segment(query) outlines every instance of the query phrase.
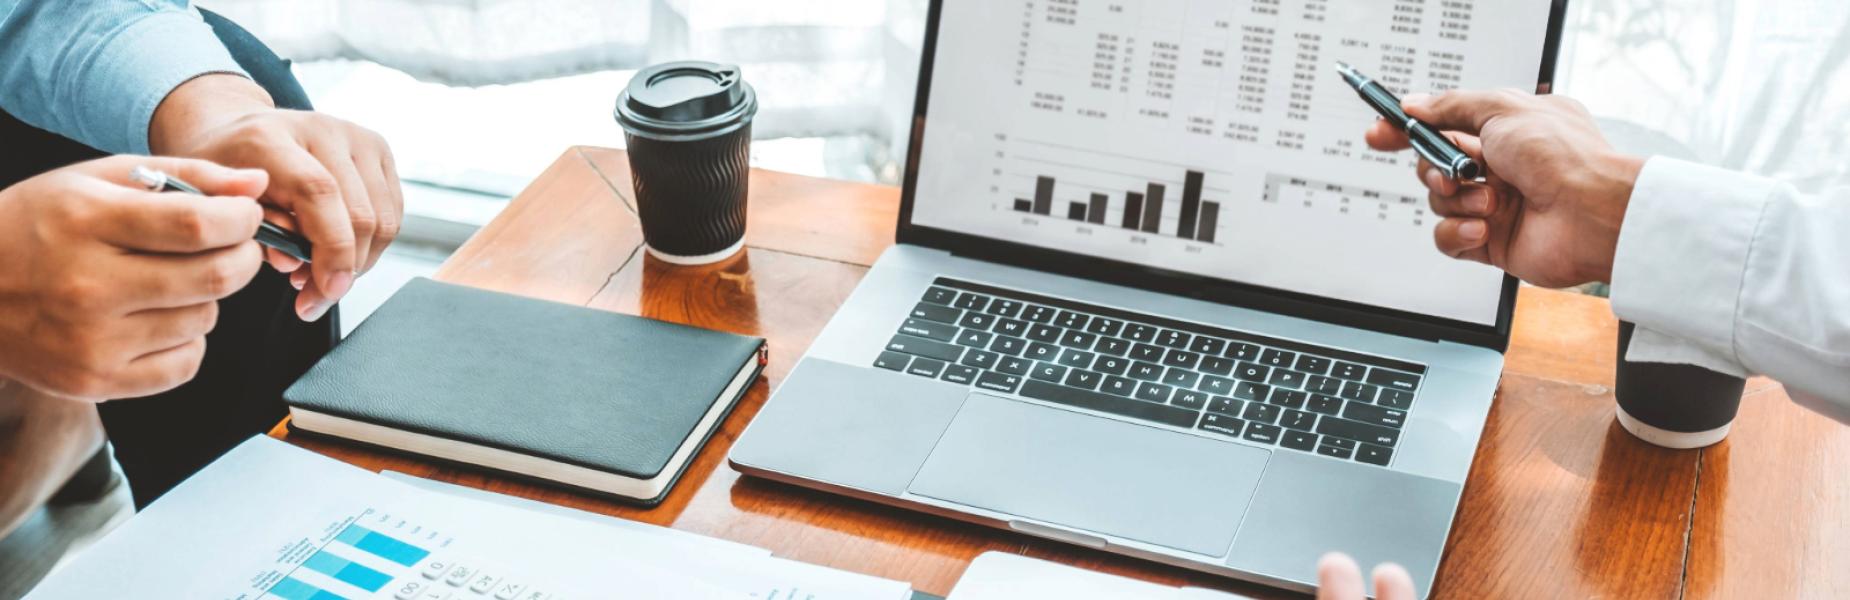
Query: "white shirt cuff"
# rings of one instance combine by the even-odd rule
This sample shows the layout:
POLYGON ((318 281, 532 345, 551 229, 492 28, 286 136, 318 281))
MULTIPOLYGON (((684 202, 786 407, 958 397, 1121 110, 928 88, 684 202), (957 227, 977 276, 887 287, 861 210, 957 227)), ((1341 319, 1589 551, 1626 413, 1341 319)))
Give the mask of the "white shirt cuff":
POLYGON ((1693 364, 1725 373, 1742 374, 1735 348, 1735 327, 1748 255, 1764 208, 1776 183, 1762 178, 1658 156, 1649 160, 1635 184, 1616 249, 1611 284, 1611 302, 1616 315, 1638 326, 1627 358, 1637 361, 1693 364))

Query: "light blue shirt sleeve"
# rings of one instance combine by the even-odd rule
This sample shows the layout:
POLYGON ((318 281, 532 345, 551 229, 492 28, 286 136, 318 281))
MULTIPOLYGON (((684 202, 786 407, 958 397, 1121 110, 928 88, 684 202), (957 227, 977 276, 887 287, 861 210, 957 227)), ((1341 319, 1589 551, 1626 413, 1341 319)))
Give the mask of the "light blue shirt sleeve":
POLYGON ((198 76, 213 73, 245 74, 188 0, 0 0, 0 108, 26 123, 107 152, 149 154, 149 124, 157 107, 174 88, 198 76))

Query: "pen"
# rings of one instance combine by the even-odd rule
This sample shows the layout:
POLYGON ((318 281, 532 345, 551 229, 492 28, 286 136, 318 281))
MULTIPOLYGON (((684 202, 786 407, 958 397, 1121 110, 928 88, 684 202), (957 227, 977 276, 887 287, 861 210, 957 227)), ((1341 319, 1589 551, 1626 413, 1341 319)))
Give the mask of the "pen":
POLYGON ((1345 63, 1338 61, 1334 65, 1345 81, 1355 89, 1359 96, 1385 119, 1407 134, 1414 150, 1448 178, 1457 181, 1477 180, 1481 174, 1480 166, 1447 138, 1426 124, 1411 117, 1402 110, 1400 100, 1380 84, 1361 74, 1345 63))
MULTIPOLYGON (((282 228, 266 221, 262 221, 254 239, 262 245, 272 248, 304 262, 311 262, 311 243, 299 234, 282 228)), ((205 195, 197 188, 175 177, 160 171, 137 165, 130 173, 130 179, 145 186, 151 191, 168 192, 179 192, 196 195, 205 195)))

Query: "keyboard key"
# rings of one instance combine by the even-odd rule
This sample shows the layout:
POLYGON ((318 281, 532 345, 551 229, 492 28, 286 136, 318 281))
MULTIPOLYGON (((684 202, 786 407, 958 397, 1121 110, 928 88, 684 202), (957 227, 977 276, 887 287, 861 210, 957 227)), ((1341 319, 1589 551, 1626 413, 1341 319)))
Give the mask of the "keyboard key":
POLYGON ((1105 392, 1121 396, 1129 397, 1134 395, 1137 382, 1127 378, 1107 375, 1100 389, 1105 392))
POLYGON ((998 319, 993 315, 971 311, 967 311, 959 321, 959 326, 980 331, 986 331, 990 329, 998 319))
POLYGON ((999 357, 996 353, 980 350, 968 350, 960 362, 965 365, 981 369, 990 369, 994 368, 999 357))
POLYGON ((1336 379, 1319 375, 1313 375, 1308 378, 1306 387, 1304 389, 1313 393, 1332 395, 1337 395, 1340 391, 1342 382, 1336 379))
POLYGON ((876 359, 875 366, 879 368, 895 371, 903 371, 912 357, 898 352, 886 351, 880 354, 876 359))
POLYGON ((887 350, 946 361, 956 361, 960 356, 964 349, 958 346, 902 334, 893 337, 887 346, 887 350))
POLYGON ((944 369, 941 379, 951 382, 969 385, 974 383, 980 372, 977 368, 960 365, 948 365, 944 369))
POLYGON ((1063 334, 1058 343, 1063 346, 1085 350, 1090 350, 1097 339, 1098 335, 1088 333, 1075 329, 1069 329, 1063 334))
POLYGON ((1199 425, 1199 429, 1234 437, 1238 437, 1242 433, 1245 423, 1238 419, 1230 416, 1208 413, 1203 416, 1199 425))
POLYGON ((1171 397, 1170 404, 1193 410, 1202 410, 1209 400, 1209 395, 1202 392, 1187 390, 1179 390, 1171 397))
POLYGON ((932 286, 927 290, 922 299, 925 302, 941 305, 948 305, 952 303, 956 296, 956 292, 952 290, 936 286, 932 286))
POLYGON ((944 342, 952 341, 957 335, 959 330, 956 326, 932 321, 917 319, 908 319, 900 326, 899 331, 906 334, 944 342))
POLYGON ((1015 319, 999 318, 991 329, 996 334, 1018 337, 1022 337, 1026 335, 1029 325, 1027 322, 1015 319))
POLYGON ((1340 395, 1344 398, 1349 400, 1361 402, 1373 402, 1377 388, 1371 385, 1352 381, 1344 384, 1343 389, 1340 395))
POLYGON ((498 600, 516 600, 525 589, 526 585, 503 581, 500 585, 495 588, 494 597, 498 600))
POLYGON ((959 308, 971 311, 981 311, 989 304, 990 297, 970 292, 962 292, 953 304, 953 305, 959 308))
POLYGON ((1363 379, 1367 370, 1366 366, 1353 363, 1339 361, 1335 364, 1331 374, 1338 378, 1353 381, 1359 381, 1363 379))
POLYGON ((1410 408, 1414 397, 1414 393, 1395 389, 1382 388, 1379 392, 1376 403, 1385 407, 1404 410, 1410 408))
POLYGON ((1262 354, 1259 363, 1270 367, 1288 368, 1295 359, 1296 354, 1288 351, 1273 349, 1267 349, 1262 354))
POLYGON ((406 580, 399 588, 394 591, 393 597, 398 600, 418 600, 427 590, 428 586, 425 582, 416 580, 406 580))
POLYGON ((1128 375, 1132 378, 1144 381, 1159 381, 1163 376, 1164 368, 1159 365, 1139 361, 1133 362, 1128 375))
POLYGON ((1103 336, 1111 337, 1119 335, 1124 325, 1124 321, 1101 317, 1094 317, 1086 328, 1088 332, 1103 336))
POLYGON ((1301 431, 1288 430, 1284 432, 1279 445, 1286 447, 1307 452, 1314 452, 1316 447, 1318 435, 1301 431))
POLYGON ((480 573, 472 581, 468 587, 470 590, 480 594, 485 594, 491 591, 498 582, 499 578, 489 574, 484 573, 480 573))
POLYGON ((1062 352, 1057 362, 1064 366, 1076 368, 1091 368, 1095 355, 1091 353, 1075 349, 1067 349, 1062 352))
POLYGON ((1325 417, 1319 420, 1317 432, 1324 435, 1386 446, 1396 446, 1400 432, 1395 429, 1333 417, 1325 417))
POLYGON ((1159 403, 1166 403, 1174 388, 1165 385, 1149 382, 1145 382, 1140 384, 1134 397, 1140 400, 1159 403))
POLYGON ((442 577, 451 567, 451 563, 446 560, 435 559, 425 562, 421 574, 425 579, 436 580, 442 577))
POLYGON ((1164 354, 1164 350, 1160 347, 1148 344, 1139 343, 1134 345, 1130 352, 1129 357, 1138 360, 1148 362, 1160 362, 1164 354))
POLYGON ((1124 356, 1129 352, 1131 345, 1129 341, 1117 338, 1108 337, 1099 339, 1094 350, 1100 353, 1115 356, 1124 356))
POLYGON ((1150 342, 1154 340, 1158 330, 1151 326, 1132 323, 1126 325, 1122 335, 1126 338, 1136 342, 1150 342))
POLYGON ((1309 394, 1296 390, 1292 390, 1274 389, 1269 398, 1269 403, 1293 409, 1300 409, 1304 408, 1309 394))
POLYGON ((972 330, 965 330, 957 336, 956 344, 979 349, 986 347, 991 341, 995 334, 987 332, 972 330))
POLYGON ((1244 411, 1245 403, 1229 397, 1216 396, 1211 399, 1206 410, 1210 412, 1231 416, 1237 416, 1244 411))
POLYGON ((1374 405, 1352 402, 1347 404, 1342 413, 1343 418, 1389 427, 1400 428, 1405 425, 1406 412, 1374 405))
POLYGON ((1256 345, 1237 342, 1232 342, 1224 354, 1225 356, 1239 361, 1253 361, 1258 360, 1261 348, 1256 345))
POLYGON ((911 313, 911 317, 943 323, 955 324, 963 312, 958 309, 941 305, 922 302, 914 307, 911 313))
POLYGON ((1178 387, 1186 389, 1193 389, 1200 376, 1199 373, 1189 370, 1172 367, 1166 371, 1162 381, 1164 384, 1178 387))
POLYGON ((1047 343, 1031 342, 1023 356, 1032 360, 1051 362, 1055 360, 1059 353, 1059 347, 1047 343))
POLYGON ((476 575, 476 568, 465 565, 456 565, 443 580, 449 585, 456 587, 460 587, 464 585, 476 575))
POLYGON ((1172 349, 1165 354, 1163 361, 1164 365, 1193 370, 1198 362, 1200 357, 1198 353, 1172 349))
POLYGON ((1035 323, 1047 323, 1051 322, 1056 312, 1053 308, 1037 305, 1027 305, 1020 315, 1020 319, 1035 323))
POLYGON ((1021 383, 1021 377, 998 372, 983 372, 977 379, 977 388, 1007 393, 1014 393, 1021 383))
POLYGON ((1268 379, 1268 383, 1276 387, 1282 387, 1296 389, 1300 387, 1305 383, 1306 375, 1302 373, 1281 368, 1273 369, 1273 371, 1268 379))
POLYGON ((1102 382, 1103 375, 1096 372, 1076 368, 1069 371, 1063 382, 1066 385, 1088 390, 1093 390, 1099 387, 1102 382))
POLYGON ((1262 402, 1266 399, 1270 392, 1269 386, 1252 382, 1240 382, 1236 385, 1233 396, 1240 399, 1258 402, 1262 402))
POLYGON ((998 336, 990 343, 989 350, 1005 355, 1014 356, 1018 356, 1024 352, 1026 348, 1026 341, 1020 338, 1005 336, 998 336))
POLYGON ((1215 395, 1231 395, 1233 392, 1235 381, 1230 379, 1210 375, 1204 377, 1197 387, 1202 390, 1215 395))
POLYGON ((1269 444, 1274 444, 1278 442, 1282 431, 1278 426, 1265 423, 1250 423, 1242 437, 1247 440, 1269 444))
POLYGON ((1323 375, 1327 373, 1331 363, 1330 359, 1308 355, 1300 354, 1294 366, 1296 370, 1315 375, 1323 375))
POLYGON ((1203 371, 1217 375, 1230 375, 1236 364, 1232 359, 1211 355, 1204 354, 1200 361, 1198 368, 1203 371))
POLYGON ((1043 324, 1030 325, 1027 338, 1032 341, 1047 343, 1055 343, 1060 339, 1062 331, 1060 328, 1051 325, 1043 324))
POLYGON ((1394 389, 1410 391, 1417 389, 1420 380, 1420 376, 1408 373, 1375 368, 1365 377, 1368 383, 1394 389))
MULTIPOLYGON (((1354 450, 1331 445, 1326 443, 1318 446, 1316 452, 1321 455, 1347 460, 1351 458, 1354 450)), ((1327 437, 1323 440, 1328 441, 1327 437)))
POLYGON ((1032 362, 1024 358, 1016 357, 1002 357, 999 361, 996 368, 999 371, 1012 375, 1026 375, 1032 367, 1032 362))
POLYGON ((1062 327, 1072 329, 1083 329, 1090 320, 1089 316, 1084 314, 1068 311, 1061 311, 1054 322, 1062 327))
POLYGON ((1392 450, 1385 447, 1368 444, 1362 444, 1355 453, 1355 460, 1362 462, 1383 466, 1388 466, 1392 455, 1392 450))
POLYGON ((1246 420, 1267 423, 1274 423, 1282 412, 1278 406, 1257 402, 1249 402, 1240 416, 1246 420))
POLYGON ((1059 383, 1065 375, 1067 368, 1052 363, 1042 362, 1037 362, 1029 373, 1030 378, 1059 383))
POLYGON ((1121 358, 1110 356, 1099 356, 1091 367, 1094 369, 1110 375, 1124 375, 1130 364, 1128 359, 1121 358))
POLYGON ((1209 356, 1217 356, 1226 349, 1227 340, 1205 336, 1197 336, 1191 343, 1189 349, 1190 351, 1203 354, 1209 356))
POLYGON ((1019 301, 999 298, 994 300, 987 309, 987 312, 1002 317, 1014 317, 1018 315, 1023 308, 1023 304, 1019 301))
POLYGON ((1176 349, 1186 349, 1193 338, 1190 334, 1174 330, 1164 330, 1157 335, 1155 342, 1160 345, 1176 349))
POLYGON ((1026 397, 1180 427, 1192 427, 1198 415, 1193 411, 1169 405, 1140 401, 1104 393, 1083 390, 1032 380, 1024 382, 1020 394, 1026 397))
POLYGON ((1233 374, 1235 378, 1247 381, 1258 382, 1266 382, 1271 368, 1256 364, 1247 362, 1241 362, 1236 367, 1233 374))
POLYGON ((942 361, 925 358, 915 358, 907 368, 906 372, 910 374, 931 378, 938 378, 947 364, 942 361))
POLYGON ((1294 430, 1308 432, 1313 430, 1318 417, 1314 414, 1298 410, 1286 410, 1284 413, 1280 423, 1283 427, 1294 430))

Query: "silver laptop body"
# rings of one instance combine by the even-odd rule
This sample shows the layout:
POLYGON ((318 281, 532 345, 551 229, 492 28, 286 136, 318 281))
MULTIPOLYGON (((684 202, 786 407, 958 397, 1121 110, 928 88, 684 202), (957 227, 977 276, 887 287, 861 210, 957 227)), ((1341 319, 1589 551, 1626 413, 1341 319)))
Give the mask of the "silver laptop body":
POLYGON ((1407 566, 1423 594, 1431 588, 1501 371, 1517 283, 1487 267, 1457 263, 1430 250, 1431 219, 1407 158, 1360 149, 1368 114, 1327 68, 1334 59, 1352 63, 1402 90, 1521 85, 1548 91, 1565 3, 1479 0, 1462 9, 1414 2, 1339 9, 1198 0, 1126 0, 1108 3, 935 0, 931 8, 897 245, 884 253, 731 449, 730 463, 742 473, 1302 592, 1314 589, 1316 560, 1325 552, 1344 551, 1365 565, 1391 561, 1407 566))

